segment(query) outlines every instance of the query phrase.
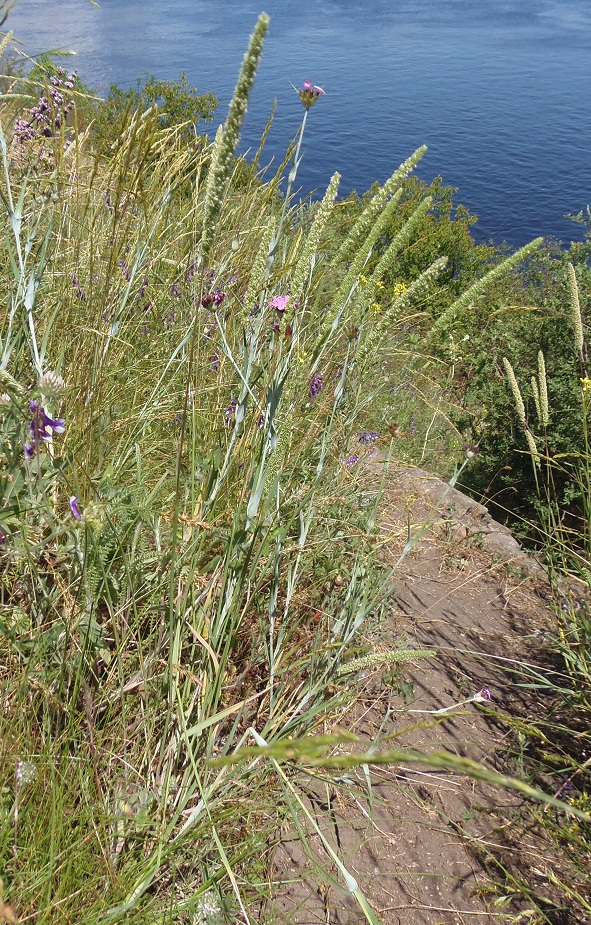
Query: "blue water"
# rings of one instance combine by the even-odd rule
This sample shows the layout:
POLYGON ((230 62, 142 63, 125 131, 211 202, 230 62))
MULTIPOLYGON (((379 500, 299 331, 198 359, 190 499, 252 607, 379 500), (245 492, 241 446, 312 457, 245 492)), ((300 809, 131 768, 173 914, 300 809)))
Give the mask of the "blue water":
POLYGON ((564 218, 565 213, 577 213, 591 202, 591 8, 589 0, 309 0, 160 0, 102 0, 98 9, 85 0, 20 0, 4 28, 11 28, 31 55, 58 47, 76 50, 74 65, 83 79, 103 93, 113 81, 127 87, 146 72, 173 79, 183 70, 200 91, 213 90, 220 98, 219 121, 223 119, 249 35, 263 7, 271 15, 271 25, 243 136, 243 148, 255 146, 276 98, 279 106, 266 154, 279 161, 288 142, 296 133, 303 110, 292 87, 308 77, 325 88, 326 94, 311 111, 299 179, 303 194, 324 189, 334 169, 342 173, 341 193, 366 190, 375 179, 382 181, 421 143, 430 147, 417 173, 427 181, 440 174, 446 183, 459 188, 457 199, 478 215, 477 237, 520 245, 543 233, 566 241, 582 239, 582 229, 564 218))

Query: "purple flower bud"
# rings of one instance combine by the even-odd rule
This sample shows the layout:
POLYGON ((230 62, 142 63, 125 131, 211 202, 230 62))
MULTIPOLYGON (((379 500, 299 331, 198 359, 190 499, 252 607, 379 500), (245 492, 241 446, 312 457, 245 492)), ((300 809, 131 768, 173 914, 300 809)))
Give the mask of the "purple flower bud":
POLYGON ((237 403, 237 399, 232 399, 227 407, 224 412, 225 416, 226 424, 230 424, 234 419, 236 413, 237 403))
POLYGON ((321 392, 323 385, 323 381, 321 375, 315 374, 312 378, 310 382, 310 392, 313 399, 321 392))
POLYGON ((75 496, 71 496, 69 502, 71 512, 73 516, 77 521, 81 521, 82 517, 79 507, 77 498, 75 496))

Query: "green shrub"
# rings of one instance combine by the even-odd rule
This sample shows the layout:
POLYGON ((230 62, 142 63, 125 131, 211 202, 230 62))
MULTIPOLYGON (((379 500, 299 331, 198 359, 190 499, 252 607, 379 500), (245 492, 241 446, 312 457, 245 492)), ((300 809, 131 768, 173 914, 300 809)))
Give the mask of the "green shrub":
POLYGON ((118 138, 130 112, 143 112, 151 107, 157 107, 159 126, 164 129, 180 126, 182 130, 182 138, 185 143, 191 143, 195 141, 199 123, 211 121, 216 110, 218 102, 213 93, 200 94, 188 81, 185 74, 181 73, 177 81, 156 79, 153 75, 137 81, 136 86, 125 90, 114 84, 110 88, 106 99, 93 103, 86 115, 87 119, 92 120, 93 133, 98 143, 112 143, 118 138))

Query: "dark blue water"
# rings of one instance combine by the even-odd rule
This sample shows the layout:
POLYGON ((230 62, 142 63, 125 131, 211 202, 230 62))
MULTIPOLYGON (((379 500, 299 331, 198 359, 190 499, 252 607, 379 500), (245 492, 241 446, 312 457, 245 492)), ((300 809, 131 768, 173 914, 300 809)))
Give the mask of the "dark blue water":
POLYGON ((324 189, 334 169, 342 174, 341 192, 364 191, 375 179, 382 181, 421 143, 430 147, 417 173, 427 181, 440 174, 446 183, 460 188, 457 198, 479 217, 476 235, 521 245, 539 234, 553 235, 566 242, 582 238, 581 228, 564 218, 565 213, 577 213, 591 201, 591 3, 587 0, 312 0, 163 0, 102 0, 98 9, 85 0, 19 0, 6 25, 25 43, 29 55, 59 47, 77 51, 74 64, 83 80, 104 92, 113 81, 127 87, 145 73, 173 79, 183 70, 200 91, 213 90, 220 98, 219 121, 223 120, 249 35, 263 7, 271 15, 271 25, 243 136, 244 146, 255 146, 276 97, 279 109, 266 151, 279 161, 304 112, 292 87, 307 77, 325 87, 326 95, 311 112, 299 180, 303 193, 324 189))

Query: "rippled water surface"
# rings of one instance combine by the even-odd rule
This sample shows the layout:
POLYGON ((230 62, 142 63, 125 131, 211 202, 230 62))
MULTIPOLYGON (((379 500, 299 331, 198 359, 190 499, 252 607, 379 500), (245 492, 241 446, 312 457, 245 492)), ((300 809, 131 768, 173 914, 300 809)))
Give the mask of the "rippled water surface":
MULTIPOLYGON (((342 174, 341 191, 364 190, 376 179, 382 180, 421 143, 430 146, 418 172, 427 181, 440 174, 448 184, 459 187, 458 199, 479 216, 478 235, 521 244, 542 233, 566 240, 581 238, 581 228, 564 219, 564 214, 580 212, 591 200, 591 5, 588 0, 313 0, 268 0, 264 7, 271 17, 271 26, 243 137, 244 146, 255 145, 276 97, 278 109, 267 152, 279 159, 298 126, 303 111, 291 86, 308 77, 325 87, 327 94, 310 113, 305 158, 299 176, 303 192, 325 187, 334 169, 342 174)), ((59 47, 77 51, 76 66, 83 80, 104 92, 113 81, 127 87, 146 72, 173 79, 182 70, 199 90, 213 90, 220 98, 219 118, 223 119, 248 38, 264 0, 102 0, 98 9, 85 0, 19 0, 7 23, 31 54, 59 47)))

